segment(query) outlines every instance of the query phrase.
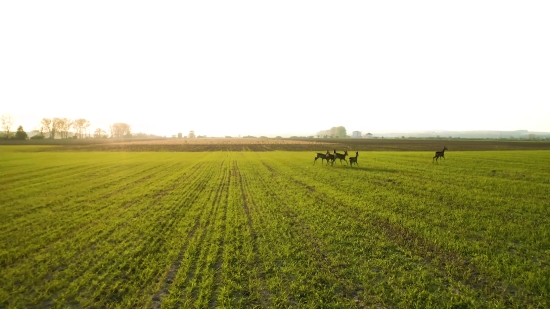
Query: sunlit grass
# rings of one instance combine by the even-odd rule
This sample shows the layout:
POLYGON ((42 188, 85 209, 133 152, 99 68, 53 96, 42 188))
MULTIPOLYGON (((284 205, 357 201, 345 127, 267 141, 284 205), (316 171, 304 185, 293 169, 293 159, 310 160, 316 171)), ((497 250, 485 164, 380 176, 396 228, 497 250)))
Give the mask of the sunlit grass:
POLYGON ((472 152, 449 152, 441 163, 432 163, 433 152, 360 152, 357 166, 313 164, 314 152, 210 152, 206 153, 32 152, 30 148, 0 147, 0 154, 0 270, 0 307, 151 307, 155 308, 222 307, 377 307, 381 308, 520 307, 544 308, 550 306, 550 222, 548 196, 550 189, 550 153, 546 151, 472 152))

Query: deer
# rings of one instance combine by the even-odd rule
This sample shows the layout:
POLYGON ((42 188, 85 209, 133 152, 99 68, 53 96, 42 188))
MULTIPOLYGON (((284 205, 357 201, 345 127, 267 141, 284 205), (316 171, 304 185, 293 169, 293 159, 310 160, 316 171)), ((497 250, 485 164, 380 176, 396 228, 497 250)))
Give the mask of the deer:
POLYGON ((354 157, 349 157, 350 166, 353 166, 353 162, 354 163, 358 166, 357 160, 358 156, 358 152, 356 152, 356 156, 354 157))
POLYGON ((333 165, 335 160, 335 156, 334 154, 330 154, 328 150, 327 151, 326 158, 327 162, 327 166, 330 160, 331 163, 331 167, 333 165))
POLYGON ((343 163, 340 161, 344 160, 347 164, 346 156, 348 156, 347 150, 345 150, 344 154, 337 153, 335 149, 334 150, 334 157, 335 159, 339 159, 341 164, 343 163))
POLYGON ((433 162, 434 158, 437 163, 440 156, 441 157, 444 159, 445 159, 444 154, 445 150, 449 150, 444 146, 443 150, 441 151, 439 151, 435 152, 435 156, 433 157, 432 162, 433 162))
POLYGON ((324 163, 324 160, 327 160, 327 166, 328 164, 328 160, 327 156, 329 155, 329 152, 328 149, 326 153, 317 153, 315 158, 314 161, 314 166, 315 164, 317 159, 322 159, 322 163, 324 163))

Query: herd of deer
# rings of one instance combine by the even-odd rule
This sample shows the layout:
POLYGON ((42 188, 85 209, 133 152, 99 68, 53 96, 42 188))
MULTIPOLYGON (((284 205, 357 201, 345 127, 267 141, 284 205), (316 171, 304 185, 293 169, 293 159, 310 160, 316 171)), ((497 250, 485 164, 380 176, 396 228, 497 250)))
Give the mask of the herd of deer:
MULTIPOLYGON (((317 159, 321 158, 323 164, 324 160, 327 160, 327 166, 330 161, 332 166, 333 165, 335 160, 339 158, 341 165, 343 160, 347 163, 346 157, 348 156, 347 150, 345 150, 344 154, 338 153, 337 153, 335 149, 332 154, 327 150, 327 152, 323 154, 324 153, 317 153, 315 158, 314 161, 314 166, 315 164, 317 159)), ((357 159, 359 155, 357 151, 355 157, 349 157, 349 162, 351 166, 352 166, 354 162, 357 166, 357 159)))
MULTIPOLYGON (((338 154, 334 148, 332 155, 327 149, 327 152, 323 154, 324 153, 317 153, 314 162, 314 166, 317 160, 317 159, 321 159, 323 164, 325 159, 327 161, 327 166, 329 162, 333 165, 335 160, 339 158, 341 165, 343 159, 347 164, 346 156, 347 158, 348 154, 347 149, 343 154, 339 153, 338 154)), ((436 161, 436 163, 441 156, 445 160, 444 154, 445 150, 449 150, 444 146, 443 150, 435 152, 435 156, 433 157, 432 162, 436 161)), ((355 157, 349 157, 350 166, 353 166, 354 162, 358 167, 357 159, 359 155, 357 151, 355 157)))

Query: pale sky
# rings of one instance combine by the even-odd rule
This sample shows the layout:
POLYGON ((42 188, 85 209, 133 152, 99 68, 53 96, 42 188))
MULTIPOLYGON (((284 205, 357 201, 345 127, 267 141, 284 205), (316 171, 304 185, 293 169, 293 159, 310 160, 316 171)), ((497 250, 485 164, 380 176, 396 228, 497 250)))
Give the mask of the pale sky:
POLYGON ((513 130, 550 131, 550 1, 475 0, 471 1, 256 1, 139 1, 133 0, 47 1, 0 0, 0 114, 8 113, 28 131, 38 127, 43 117, 87 118, 95 129, 116 122, 129 122, 133 130, 169 136, 194 130, 197 134, 211 136, 309 134, 342 124, 348 131, 379 132, 397 132, 431 130, 513 130))

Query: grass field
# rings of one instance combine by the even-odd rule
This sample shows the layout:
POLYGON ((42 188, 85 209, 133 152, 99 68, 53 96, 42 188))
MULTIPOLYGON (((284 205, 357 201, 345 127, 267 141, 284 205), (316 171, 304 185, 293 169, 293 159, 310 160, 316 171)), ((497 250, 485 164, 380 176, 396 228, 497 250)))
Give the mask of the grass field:
POLYGON ((550 151, 448 151, 443 162, 432 164, 433 152, 360 152, 357 166, 312 164, 315 152, 90 152, 52 151, 44 146, 0 146, 0 308, 51 308, 72 307, 119 308, 269 307, 284 308, 550 308, 550 151))

